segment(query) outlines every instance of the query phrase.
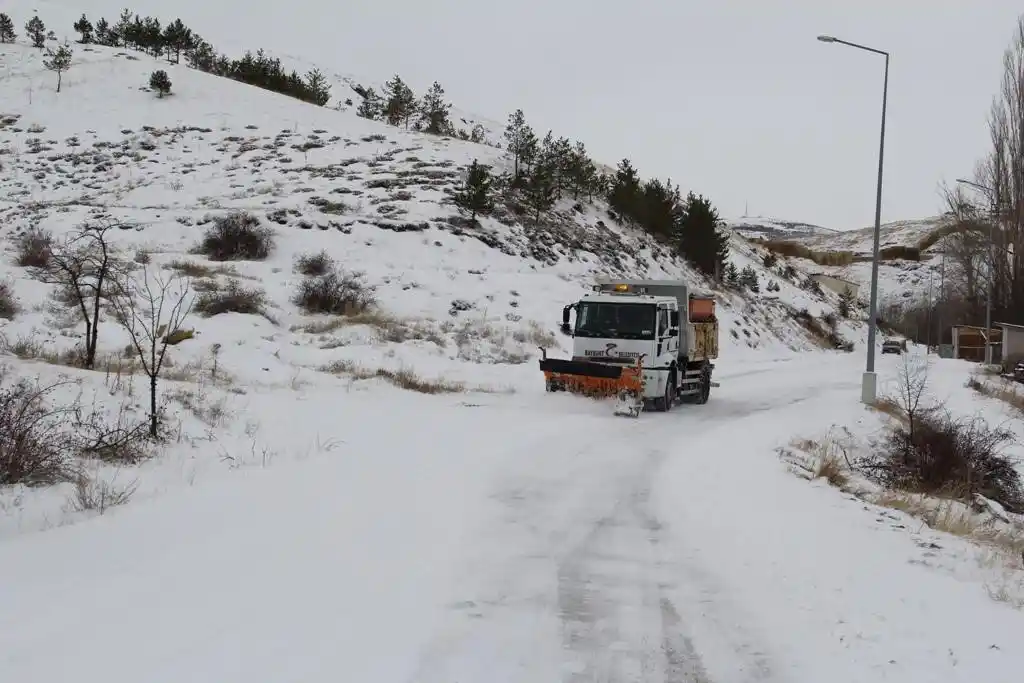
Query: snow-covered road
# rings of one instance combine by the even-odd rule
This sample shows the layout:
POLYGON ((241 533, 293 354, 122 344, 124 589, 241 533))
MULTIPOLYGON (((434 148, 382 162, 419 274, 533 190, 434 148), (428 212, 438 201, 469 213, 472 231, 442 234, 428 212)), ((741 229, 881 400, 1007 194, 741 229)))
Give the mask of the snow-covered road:
POLYGON ((1022 669, 1020 615, 914 560, 918 549, 904 532, 879 524, 863 504, 788 474, 772 449, 808 425, 855 421, 861 416, 856 359, 820 354, 804 360, 724 367, 711 403, 633 419, 612 417, 610 406, 562 395, 530 394, 428 398, 391 391, 310 391, 303 400, 283 405, 271 395, 252 395, 249 411, 277 417, 282 443, 336 440, 338 447, 308 458, 244 472, 123 508, 85 523, 12 539, 0 547, 0 680, 90 683, 375 681, 383 683, 621 681, 697 682, 1012 681, 1022 669))

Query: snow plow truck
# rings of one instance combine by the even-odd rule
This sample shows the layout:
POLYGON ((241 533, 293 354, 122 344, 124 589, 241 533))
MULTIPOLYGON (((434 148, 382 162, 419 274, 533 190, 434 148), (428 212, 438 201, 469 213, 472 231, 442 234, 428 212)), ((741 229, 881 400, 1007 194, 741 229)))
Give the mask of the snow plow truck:
POLYGON ((601 278, 593 286, 593 291, 563 309, 561 331, 574 338, 572 359, 549 358, 543 348, 540 363, 548 392, 565 391, 600 398, 616 397, 615 414, 636 417, 644 410, 668 411, 679 402, 705 404, 709 399, 715 360, 718 356, 719 328, 713 295, 691 292, 686 282, 667 280, 630 280, 601 278), (576 320, 569 324, 573 312, 576 320))

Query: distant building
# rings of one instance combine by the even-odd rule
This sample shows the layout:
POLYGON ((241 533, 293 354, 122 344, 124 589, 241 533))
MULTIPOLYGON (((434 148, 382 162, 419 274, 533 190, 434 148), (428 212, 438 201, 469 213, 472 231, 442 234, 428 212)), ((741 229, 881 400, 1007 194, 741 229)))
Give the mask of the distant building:
MULTIPOLYGON (((953 357, 974 362, 984 362, 985 354, 985 340, 986 328, 982 326, 954 325, 952 331, 953 357)), ((997 326, 992 327, 992 355, 993 363, 1001 363, 1003 331, 997 326)))
POLYGON ((823 273, 816 273, 809 276, 813 280, 817 281, 819 285, 841 295, 846 291, 849 291, 854 299, 858 299, 859 287, 857 283, 851 282, 838 277, 823 273))
POLYGON ((1024 359, 1024 325, 1020 325, 1005 323, 997 323, 1002 332, 1003 352, 1002 356, 1005 367, 1009 368, 1024 359))

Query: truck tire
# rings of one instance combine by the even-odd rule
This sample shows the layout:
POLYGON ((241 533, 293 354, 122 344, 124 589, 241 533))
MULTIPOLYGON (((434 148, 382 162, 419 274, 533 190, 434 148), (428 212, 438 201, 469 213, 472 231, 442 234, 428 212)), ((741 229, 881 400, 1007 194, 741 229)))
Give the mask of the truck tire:
POLYGON ((669 372, 665 387, 664 395, 654 400, 656 410, 660 412, 669 412, 672 408, 676 399, 675 390, 677 381, 675 368, 669 372))
POLYGON ((711 378, 711 370, 709 365, 705 363, 701 374, 700 391, 695 397, 694 403, 701 405, 706 404, 709 399, 712 379, 711 378))

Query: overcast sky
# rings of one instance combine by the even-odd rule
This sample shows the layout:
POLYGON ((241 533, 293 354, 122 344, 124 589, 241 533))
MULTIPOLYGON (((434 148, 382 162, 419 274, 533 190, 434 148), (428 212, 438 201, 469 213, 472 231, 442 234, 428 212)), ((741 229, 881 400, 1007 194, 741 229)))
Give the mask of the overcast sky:
MULTIPOLYGON (((437 78, 460 108, 500 121, 519 106, 536 129, 583 140, 599 160, 612 164, 628 156, 644 176, 657 175, 709 196, 725 216, 760 215, 807 221, 843 230, 872 224, 884 58, 850 48, 816 42, 817 34, 827 33, 892 52, 883 221, 932 215, 941 209, 936 184, 970 174, 986 147, 986 116, 1001 75, 1000 56, 1011 40, 1022 4, 1008 0, 347 0, 291 0, 271 3, 248 0, 183 0, 170 6, 157 0, 130 3, 137 12, 175 13, 217 46, 241 43, 308 58, 335 70, 382 81, 397 71, 419 93, 437 78)), ((88 0, 87 5, 120 7, 124 0, 88 0)), ((81 6, 69 0, 41 0, 40 11, 49 3, 81 6)))

